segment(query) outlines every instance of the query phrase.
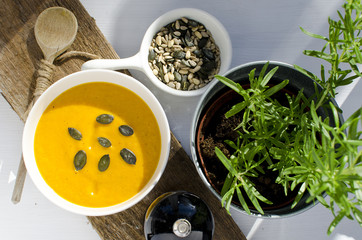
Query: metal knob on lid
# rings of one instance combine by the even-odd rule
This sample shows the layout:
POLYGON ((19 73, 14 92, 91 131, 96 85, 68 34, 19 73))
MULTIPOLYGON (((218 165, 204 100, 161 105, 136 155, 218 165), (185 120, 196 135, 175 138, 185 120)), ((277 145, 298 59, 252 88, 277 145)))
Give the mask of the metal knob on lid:
POLYGON ((214 220, 211 212, 207 205, 196 195, 186 192, 171 192, 163 194, 159 197, 151 204, 146 213, 144 226, 145 238, 148 240, 175 240, 179 239, 186 240, 211 240, 214 232, 214 220))
POLYGON ((173 225, 173 232, 176 236, 181 237, 188 237, 191 232, 191 223, 186 219, 177 219, 173 225))

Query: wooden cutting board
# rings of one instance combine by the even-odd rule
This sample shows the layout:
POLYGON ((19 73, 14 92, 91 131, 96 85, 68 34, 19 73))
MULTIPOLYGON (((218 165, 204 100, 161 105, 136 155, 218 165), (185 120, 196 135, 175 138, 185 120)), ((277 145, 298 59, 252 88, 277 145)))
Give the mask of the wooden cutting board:
MULTIPOLYGON (((91 18, 80 2, 71 0, 0 0, 1 5, 0 14, 0 85, 3 95, 18 115, 24 121, 24 113, 32 97, 36 78, 35 73, 42 58, 41 51, 36 42, 34 35, 34 26, 37 16, 45 9, 52 6, 62 6, 72 11, 78 20, 79 27, 77 37, 70 50, 82 51, 92 53, 104 58, 119 58, 113 48, 106 40, 96 25, 95 20, 91 18)), ((221 206, 220 202, 212 194, 203 183, 199 177, 192 162, 172 133, 171 150, 168 165, 161 179, 154 189, 139 203, 130 209, 113 215, 98 217, 87 217, 102 239, 144 239, 143 226, 144 216, 148 207, 157 197, 166 192, 181 190, 189 191, 201 197, 209 206, 215 218, 215 227, 214 240, 246 239, 243 234, 233 220, 221 206)), ((86 59, 76 57, 61 63, 56 63, 54 81, 67 75, 80 70, 81 65, 86 59)))

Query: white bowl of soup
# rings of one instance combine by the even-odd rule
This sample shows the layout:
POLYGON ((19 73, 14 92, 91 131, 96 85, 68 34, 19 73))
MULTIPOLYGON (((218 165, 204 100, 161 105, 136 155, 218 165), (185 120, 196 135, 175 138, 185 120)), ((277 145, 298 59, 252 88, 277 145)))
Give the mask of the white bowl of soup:
POLYGON ((170 129, 164 110, 153 94, 143 85, 132 77, 118 72, 107 70, 86 70, 69 75, 58 81, 48 88, 39 98, 30 112, 24 128, 22 144, 24 160, 29 174, 35 185, 50 201, 63 208, 75 213, 91 216, 107 215, 119 212, 129 208, 141 200, 149 193, 159 180, 167 164, 170 146, 170 129))

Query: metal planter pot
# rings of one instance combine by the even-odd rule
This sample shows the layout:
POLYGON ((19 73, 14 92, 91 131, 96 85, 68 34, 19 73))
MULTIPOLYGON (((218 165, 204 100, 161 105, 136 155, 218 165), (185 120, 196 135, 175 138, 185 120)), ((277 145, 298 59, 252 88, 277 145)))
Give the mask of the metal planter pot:
MULTIPOLYGON (((202 96, 196 108, 192 121, 190 139, 192 159, 200 176, 203 181, 217 198, 221 200, 220 192, 214 188, 212 183, 210 183, 200 160, 200 155, 197 147, 200 128, 200 124, 205 113, 219 96, 220 96, 230 89, 220 82, 214 82, 202 96)), ((269 64, 268 71, 277 66, 279 67, 278 71, 274 74, 271 84, 277 84, 286 79, 289 79, 289 83, 286 90, 296 93, 301 89, 303 89, 305 96, 308 97, 313 96, 315 92, 315 81, 298 71, 291 65, 280 62, 270 61, 269 64)), ((272 208, 264 209, 264 216, 255 210, 251 210, 253 216, 271 218, 275 218, 291 216, 298 214, 307 210, 314 206, 317 202, 312 202, 306 203, 306 199, 310 196, 306 193, 295 207, 291 209, 292 202, 288 203, 276 208, 272 208)), ((241 65, 230 70, 225 75, 225 76, 241 84, 241 85, 249 83, 249 77, 248 75, 252 69, 256 69, 255 75, 257 76, 267 61, 259 61, 241 65)), ((318 114, 323 117, 329 117, 333 119, 332 113, 327 109, 318 109, 318 114)), ((242 207, 237 204, 233 203, 230 205, 239 212, 247 214, 242 207)), ((337 106, 337 103, 332 99, 331 101, 337 106)), ((343 121, 342 114, 340 116, 341 123, 343 121)), ((317 84, 318 89, 322 88, 317 84)), ((330 125, 334 125, 333 121, 330 125)))

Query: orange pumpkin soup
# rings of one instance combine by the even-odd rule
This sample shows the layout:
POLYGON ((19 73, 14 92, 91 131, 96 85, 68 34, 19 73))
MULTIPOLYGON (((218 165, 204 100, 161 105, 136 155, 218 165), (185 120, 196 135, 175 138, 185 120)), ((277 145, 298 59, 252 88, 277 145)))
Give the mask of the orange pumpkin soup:
POLYGON ((34 144, 35 157, 40 173, 49 186, 59 195, 69 201, 82 206, 91 207, 108 207, 126 201, 139 192, 148 182, 157 168, 161 150, 161 139, 159 127, 151 110, 141 98, 131 91, 116 84, 97 82, 78 85, 66 91, 56 98, 47 108, 41 117, 36 129, 34 144), (74 163, 75 154, 82 150, 86 155, 86 163, 82 169, 76 170, 74 163), (126 162, 119 153, 125 148, 133 152, 136 157, 136 164, 131 164, 126 162), (98 166, 101 157, 108 154, 110 160, 108 169, 99 171, 98 166), (97 117, 102 114, 108 114, 113 116, 113 122, 106 124, 102 124, 96 121, 97 117), (131 126, 134 132, 131 136, 124 136, 118 128, 122 125, 131 126), (73 128, 79 131, 82 136, 80 140, 76 140, 70 134, 67 128, 73 128), (103 147, 97 138, 107 138, 111 142, 111 147, 103 147))

